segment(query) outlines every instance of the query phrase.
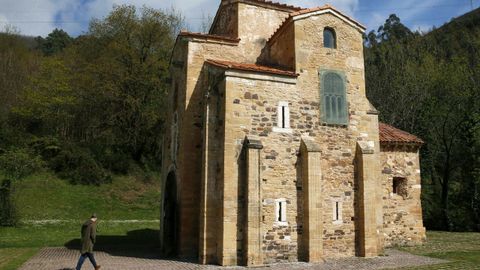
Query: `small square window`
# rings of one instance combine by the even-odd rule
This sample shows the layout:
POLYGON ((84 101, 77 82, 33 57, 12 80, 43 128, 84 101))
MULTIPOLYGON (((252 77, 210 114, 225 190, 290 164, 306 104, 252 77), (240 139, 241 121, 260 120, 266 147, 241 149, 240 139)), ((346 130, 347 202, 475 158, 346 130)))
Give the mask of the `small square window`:
POLYGON ((407 179, 405 178, 398 177, 394 177, 392 183, 392 190, 393 194, 396 194, 405 198, 408 196, 407 187, 407 179))

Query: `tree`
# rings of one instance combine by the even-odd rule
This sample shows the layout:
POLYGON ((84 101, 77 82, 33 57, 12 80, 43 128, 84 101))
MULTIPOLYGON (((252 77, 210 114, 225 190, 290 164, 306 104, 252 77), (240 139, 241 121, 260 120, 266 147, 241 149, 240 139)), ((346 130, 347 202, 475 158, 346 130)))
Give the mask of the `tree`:
POLYGON ((70 139, 75 128, 73 120, 76 112, 76 107, 79 103, 77 94, 72 87, 72 76, 71 72, 60 58, 54 57, 50 57, 43 60, 39 68, 38 72, 32 75, 22 97, 20 104, 12 110, 24 119, 27 125, 31 127, 35 123, 35 129, 30 131, 38 135, 49 134, 56 134, 62 139, 70 139))
POLYGON ((56 54, 63 51, 67 47, 73 42, 73 38, 68 35, 65 31, 56 28, 45 38, 40 36, 36 38, 38 48, 42 51, 44 55, 49 56, 56 54))
POLYGON ((144 7, 139 12, 134 6, 118 6, 103 20, 95 20, 91 23, 87 36, 81 39, 76 47, 79 67, 82 72, 77 73, 81 93, 90 93, 94 95, 97 101, 109 103, 107 107, 102 106, 102 111, 95 118, 101 117, 103 124, 98 134, 114 134, 117 147, 122 148, 124 152, 131 153, 132 158, 137 161, 149 155, 156 155, 160 148, 161 131, 163 122, 164 100, 167 89, 169 57, 175 41, 176 30, 182 22, 181 18, 165 12, 144 7), (85 78, 96 78, 91 80, 85 78))
POLYGON ((26 82, 28 81, 28 77, 36 70, 39 60, 39 59, 35 52, 29 49, 25 39, 17 34, 8 32, 10 33, 0 33, 0 122, 5 121, 11 108, 17 104, 21 100, 21 96, 26 82))
POLYGON ((424 220, 428 229, 463 230, 478 229, 480 223, 479 186, 480 155, 479 148, 480 110, 478 85, 480 85, 480 44, 478 23, 480 19, 480 10, 468 14, 426 34, 413 33, 404 26, 396 16, 391 15, 377 32, 370 32, 365 38, 365 56, 367 95, 371 101, 381 112, 381 120, 418 135, 427 143, 421 148, 422 171, 422 193, 424 220))

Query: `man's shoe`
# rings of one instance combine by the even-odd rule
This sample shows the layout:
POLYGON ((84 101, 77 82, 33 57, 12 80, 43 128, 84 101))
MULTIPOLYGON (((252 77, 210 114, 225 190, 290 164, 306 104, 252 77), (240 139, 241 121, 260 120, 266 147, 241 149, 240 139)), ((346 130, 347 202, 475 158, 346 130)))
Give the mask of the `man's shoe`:
POLYGON ((101 266, 99 265, 95 267, 95 270, 97 270, 101 268, 101 266))

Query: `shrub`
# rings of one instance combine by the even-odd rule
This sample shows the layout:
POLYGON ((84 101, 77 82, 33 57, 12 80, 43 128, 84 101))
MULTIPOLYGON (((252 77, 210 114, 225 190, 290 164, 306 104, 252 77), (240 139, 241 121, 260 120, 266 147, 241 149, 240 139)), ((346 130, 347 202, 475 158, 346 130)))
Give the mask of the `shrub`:
MULTIPOLYGON (((105 169, 109 170, 114 173, 119 174, 126 174, 129 172, 130 168, 131 157, 120 149, 116 149, 115 147, 109 147, 102 149, 95 152, 96 158, 102 165, 105 169)), ((100 149, 100 147, 96 148, 100 149)))
POLYGON ((41 158, 33 154, 25 149, 6 150, 4 153, 0 155, 0 169, 4 174, 8 178, 14 181, 25 177, 43 168, 43 162, 41 158))
POLYGON ((93 184, 98 185, 111 182, 111 176, 100 166, 97 163, 90 152, 86 149, 75 146, 66 146, 53 158, 50 161, 50 167, 61 177, 69 180, 75 184, 93 184))
POLYGON ((36 138, 32 140, 29 144, 30 148, 34 150, 35 152, 36 153, 46 160, 48 160, 56 156, 60 152, 61 148, 61 144, 57 138, 51 137, 43 137, 39 138, 36 138))
POLYGON ((19 220, 19 215, 18 217, 16 206, 13 200, 12 193, 11 180, 6 179, 0 182, 0 226, 14 226, 18 224, 19 220))

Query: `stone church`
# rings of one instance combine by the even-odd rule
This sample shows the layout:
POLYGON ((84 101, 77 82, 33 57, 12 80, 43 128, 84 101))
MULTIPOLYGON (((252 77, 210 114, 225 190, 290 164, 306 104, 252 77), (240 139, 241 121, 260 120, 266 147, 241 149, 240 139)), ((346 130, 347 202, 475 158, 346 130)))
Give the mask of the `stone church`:
POLYGON ((385 247, 396 245, 412 245, 425 241, 425 229, 422 222, 419 150, 423 142, 415 136, 378 121, 378 112, 366 98, 363 47, 364 26, 330 5, 308 9, 262 0, 222 0, 208 34, 181 32, 178 36, 170 61, 172 88, 169 96, 168 123, 164 146, 160 236, 162 252, 167 255, 196 259, 201 264, 238 265, 253 266, 292 261, 320 262, 329 258, 360 256, 368 257, 381 255, 385 247))

